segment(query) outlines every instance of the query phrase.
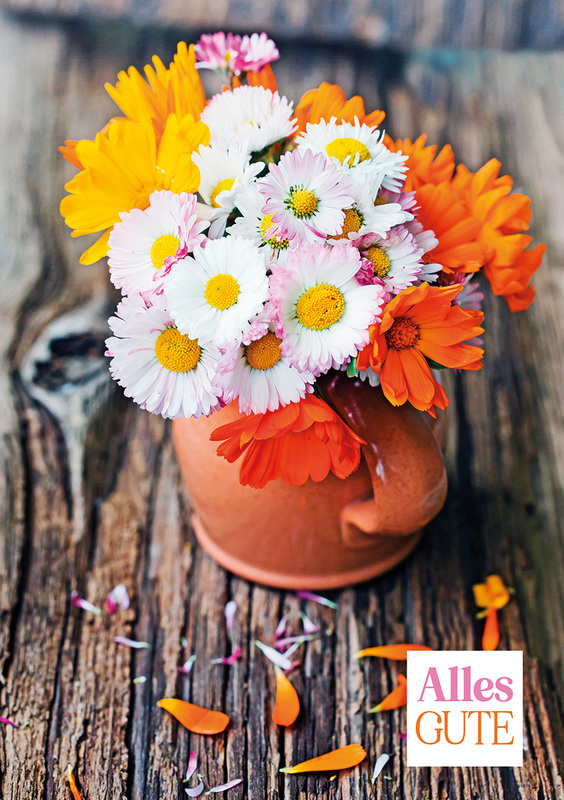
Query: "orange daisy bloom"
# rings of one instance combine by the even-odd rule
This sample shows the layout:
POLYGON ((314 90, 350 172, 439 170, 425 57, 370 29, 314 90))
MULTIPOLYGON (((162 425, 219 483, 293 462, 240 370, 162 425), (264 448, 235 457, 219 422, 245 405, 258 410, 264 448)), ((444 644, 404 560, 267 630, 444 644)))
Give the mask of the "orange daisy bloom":
POLYGON ((295 116, 298 122, 298 132, 305 131, 308 122, 315 124, 322 119, 328 121, 333 117, 340 121, 354 123, 356 116, 360 123, 375 127, 382 123, 386 113, 378 109, 366 115, 363 98, 359 96, 354 96, 347 101, 343 90, 337 85, 322 82, 319 88, 307 91, 301 98, 295 111, 295 116))
POLYGON ((406 163, 408 170, 404 191, 408 192, 418 189, 425 184, 437 184, 451 181, 454 170, 454 155, 450 144, 445 144, 437 155, 437 145, 425 146, 426 135, 422 134, 413 142, 409 139, 398 140, 394 142, 390 137, 386 136, 384 142, 386 147, 393 152, 401 152, 409 157, 406 163))
POLYGON ((370 366, 380 376, 382 392, 393 405, 403 405, 407 400, 416 408, 434 414, 434 406, 443 409, 448 405, 448 399, 442 388, 433 376, 427 359, 437 365, 459 369, 480 369, 483 352, 482 348, 462 343, 483 333, 480 325, 483 318, 482 312, 464 309, 451 304, 462 289, 462 285, 443 287, 431 287, 427 282, 419 286, 406 289, 391 300, 385 308, 381 323, 370 328, 370 343, 358 354, 357 367, 362 370, 370 366))
POLYGON ((248 415, 241 414, 239 419, 215 430, 209 439, 222 442, 217 452, 231 463, 243 456, 240 471, 240 483, 255 488, 262 488, 271 480, 281 478, 287 483, 294 486, 303 485, 310 477, 315 483, 324 480, 330 471, 343 480, 358 468, 360 461, 360 446, 365 442, 351 430, 328 404, 314 394, 307 394, 299 403, 291 403, 275 411, 248 415))

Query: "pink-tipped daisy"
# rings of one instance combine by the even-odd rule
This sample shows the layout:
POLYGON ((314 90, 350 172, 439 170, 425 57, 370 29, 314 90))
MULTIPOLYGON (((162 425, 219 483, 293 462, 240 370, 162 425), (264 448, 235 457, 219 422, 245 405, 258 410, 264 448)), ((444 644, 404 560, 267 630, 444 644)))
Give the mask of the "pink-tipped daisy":
POLYGON ((248 35, 243 36, 240 48, 240 57, 237 63, 238 68, 242 71, 257 71, 268 64, 278 59, 280 55, 275 43, 269 38, 265 32, 260 33, 262 34, 254 33, 249 37, 248 35))
POLYGON ((293 134, 297 123, 292 117, 293 105, 284 97, 261 86, 242 86, 231 91, 227 91, 214 95, 201 114, 201 120, 209 127, 211 136, 210 144, 226 147, 246 141, 249 153, 259 152, 270 145, 287 138, 293 134))
POLYGON ((196 195, 184 193, 178 194, 166 190, 153 192, 150 197, 150 205, 146 210, 136 209, 120 214, 121 221, 114 226, 109 239, 109 267, 111 280, 125 295, 141 292, 161 292, 163 279, 168 270, 169 259, 174 258, 179 250, 191 251, 205 239, 203 232, 210 223, 200 219, 197 213, 196 195))
POLYGON ((228 230, 229 235, 238 235, 251 240, 259 247, 264 249, 268 256, 269 260, 282 261, 284 260, 290 248, 290 243, 288 239, 270 233, 273 227, 271 214, 265 215, 262 211, 264 199, 259 192, 256 183, 242 188, 237 197, 236 204, 241 215, 237 217, 234 223, 228 230))
POLYGON ((330 242, 344 240, 352 241, 367 233, 377 233, 383 236, 393 227, 413 219, 413 214, 403 208, 399 203, 387 202, 375 202, 373 194, 368 185, 359 181, 354 181, 350 190, 354 200, 352 206, 343 210, 344 214, 344 221, 341 231, 331 238, 330 242))
POLYGON ((214 70, 231 71, 237 73, 241 70, 237 65, 241 57, 241 47, 242 37, 231 33, 217 32, 213 34, 203 34, 194 47, 197 60, 196 68, 201 69, 205 68, 214 70))
POLYGON ((110 370, 113 378, 124 388, 126 397, 130 397, 144 409, 167 418, 171 418, 208 415, 219 406, 220 389, 212 385, 212 379, 216 372, 220 354, 213 346, 202 346, 198 341, 180 333, 167 310, 164 295, 152 295, 152 305, 148 305, 141 295, 133 294, 123 299, 118 306, 116 313, 109 321, 114 336, 106 339, 107 355, 111 357, 110 370))
POLYGON ((383 286, 372 284, 361 286, 355 278, 360 266, 359 252, 352 245, 341 243, 332 248, 319 244, 305 244, 289 255, 284 267, 274 267, 271 278, 271 303, 276 321, 275 332, 282 341, 282 352, 297 369, 312 371, 316 376, 332 368, 338 368, 369 341, 368 329, 379 317, 384 301, 383 286))
POLYGON ((171 314, 180 331, 204 343, 210 342, 219 347, 241 342, 253 319, 261 310, 268 297, 268 285, 266 260, 257 247, 250 241, 237 236, 207 241, 205 248, 199 248, 194 254, 176 263, 166 281, 165 290, 171 314))
POLYGON ((350 207, 354 201, 349 180, 344 176, 343 171, 334 165, 322 154, 314 154, 310 151, 295 150, 282 156, 278 164, 270 164, 268 176, 257 181, 258 188, 265 201, 261 213, 272 216, 272 229, 266 232, 267 237, 275 235, 281 239, 314 242, 339 233, 344 223, 344 208, 350 207))
POLYGON ((367 234, 354 241, 354 245, 358 247, 363 258, 363 265, 358 277, 361 282, 376 282, 384 284, 389 296, 394 295, 406 288, 417 283, 422 267, 421 259, 422 251, 417 245, 412 234, 404 226, 398 226, 390 231, 383 237, 376 234, 367 234))
POLYGON ((301 371, 292 366, 282 352, 280 338, 271 330, 267 330, 264 334, 245 345, 230 347, 221 358, 215 382, 223 389, 223 399, 226 403, 238 398, 239 409, 241 413, 262 413, 275 410, 290 403, 297 402, 304 397, 309 388, 310 392, 315 379, 310 372, 301 371))

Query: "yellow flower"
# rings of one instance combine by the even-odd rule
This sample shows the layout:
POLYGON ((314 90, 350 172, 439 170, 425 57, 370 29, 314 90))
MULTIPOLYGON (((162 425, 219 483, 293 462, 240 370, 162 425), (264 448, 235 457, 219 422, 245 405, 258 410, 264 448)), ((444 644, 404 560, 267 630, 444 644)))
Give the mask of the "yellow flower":
POLYGON ((62 200, 60 209, 67 225, 73 229, 72 237, 106 231, 81 257, 81 264, 91 264, 106 255, 109 235, 114 224, 120 220, 119 214, 135 208, 146 209, 149 204, 149 196, 154 190, 167 189, 176 193, 197 191, 200 180, 199 171, 191 159, 192 152, 202 144, 209 144, 209 128, 189 114, 180 117, 169 113, 164 124, 162 136, 158 138, 151 121, 147 117, 138 122, 123 118, 113 119, 105 133, 99 133, 94 141, 84 140, 77 143, 75 149, 76 158, 83 168, 64 188, 70 193, 62 200))
POLYGON ((489 610, 503 608, 509 601, 512 590, 506 587, 503 580, 499 575, 494 574, 486 577, 485 583, 472 585, 476 605, 485 610, 477 615, 480 617, 486 616, 489 610))

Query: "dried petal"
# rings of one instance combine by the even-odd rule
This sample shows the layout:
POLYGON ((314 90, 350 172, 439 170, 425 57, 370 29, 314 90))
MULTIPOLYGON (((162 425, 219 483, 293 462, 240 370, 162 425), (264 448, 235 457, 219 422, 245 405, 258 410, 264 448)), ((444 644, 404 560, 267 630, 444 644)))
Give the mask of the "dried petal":
POLYGON ((400 674, 398 677, 398 686, 383 699, 380 704, 370 709, 370 713, 377 713, 384 710, 390 710, 402 707, 407 704, 407 681, 404 675, 400 674))
POLYGON ((125 584, 118 584, 110 591, 106 599, 106 608, 109 614, 114 614, 118 606, 123 610, 127 610, 130 606, 130 599, 125 584))
POLYGON ((205 787, 203 780, 200 780, 197 786, 193 788, 185 788, 185 791, 188 796, 192 798, 196 798, 200 796, 203 792, 205 787))
POLYGON ((232 637, 233 623, 235 614, 237 610, 237 605, 235 601, 232 600, 227 603, 225 607, 224 612, 226 623, 227 636, 231 641, 232 637))
POLYGON ((102 612, 101 609, 91 603, 83 598, 81 598, 76 590, 71 591, 71 602, 79 609, 91 612, 97 615, 101 615, 102 612))
POLYGON ((488 611, 485 624, 482 640, 482 649, 485 651, 491 651, 496 650, 500 640, 500 638, 497 615, 497 609, 494 607, 488 611))
POLYGON ((226 657, 215 659, 211 663, 216 664, 233 665, 241 657, 242 649, 239 645, 231 655, 226 657))
POLYGON ((382 771, 384 767, 390 759, 390 754, 381 754, 378 758, 375 765, 372 777, 372 783, 374 784, 382 771))
POLYGON ((290 767, 281 768, 280 772, 291 774, 304 772, 331 771, 350 768, 355 766, 362 762, 367 754, 363 747, 355 744, 351 744, 309 760, 290 767))
POLYGON ((407 734, 403 732, 398 732, 397 734, 398 738, 402 739, 403 740, 407 740, 407 734))
POLYGON ((140 676, 135 678, 134 677, 133 682, 135 684, 144 684, 147 680, 146 676, 140 676))
POLYGON ((304 634, 314 634, 319 632, 320 626, 315 624, 305 613, 301 612, 300 615, 302 622, 304 634))
POLYGON ((258 640, 255 640, 255 645, 263 652, 266 657, 283 670, 287 670, 291 668, 292 662, 285 656, 273 648, 264 644, 258 640))
POLYGON ((281 670, 276 669, 277 687, 275 705, 273 711, 272 718, 275 724, 287 727, 292 725, 298 717, 300 710, 300 704, 298 695, 294 687, 286 676, 281 670))
POLYGON ((82 800, 81 796, 76 785, 75 779, 71 765, 68 765, 67 772, 67 779, 69 783, 69 787, 74 799, 75 800, 82 800))
POLYGON ((197 769, 198 762, 198 758, 197 754, 191 750, 188 762, 186 774, 184 781, 188 782, 197 769))
POLYGON ((178 667, 178 672, 183 673, 181 674, 187 675, 191 672, 193 665, 196 660, 197 656, 193 654, 186 660, 182 666, 178 667))
POLYGON ((143 641, 137 641, 121 636, 116 636, 113 641, 118 644, 123 645, 132 649, 149 649, 151 645, 147 642, 143 641))
POLYGON ((307 591, 298 591, 296 594, 300 599, 309 600, 333 609, 337 609, 337 603, 317 594, 307 591))
POLYGON ((222 712, 213 711, 176 698, 166 698, 158 701, 158 705, 173 716, 185 727, 194 733, 213 735, 222 732, 227 726, 230 720, 228 716, 222 712))
POLYGON ((229 781, 229 782, 212 788, 206 792, 206 796, 213 793, 217 793, 227 791, 239 785, 243 782, 243 778, 239 778, 229 781))
POLYGON ((287 618, 284 614, 280 620, 277 626, 275 633, 275 638, 276 640, 283 636, 286 632, 287 626, 287 618))
POLYGON ((12 726, 16 728, 20 728, 19 724, 3 716, 0 716, 0 724, 4 724, 12 726))
POLYGON ((299 645, 306 642, 314 641, 320 638, 318 634, 302 634, 302 635, 283 638, 284 639, 279 639, 276 643, 276 649, 282 649, 287 646, 295 644, 299 645))
POLYGON ((387 658, 393 660, 407 660, 407 653, 411 651, 430 651, 433 649, 423 645, 402 643, 393 645, 382 646, 367 648, 360 651, 356 654, 357 659, 367 656, 375 656, 387 658))

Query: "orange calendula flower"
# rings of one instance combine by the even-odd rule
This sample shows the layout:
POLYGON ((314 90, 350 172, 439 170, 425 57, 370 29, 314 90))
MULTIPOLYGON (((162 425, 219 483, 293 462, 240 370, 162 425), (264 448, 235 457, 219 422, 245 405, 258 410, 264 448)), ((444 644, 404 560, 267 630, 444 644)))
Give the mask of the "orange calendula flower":
POLYGON ((360 446, 364 443, 323 400, 312 394, 307 394, 300 402, 289 404, 274 411, 259 414, 241 415, 238 419, 213 431, 210 437, 211 441, 222 441, 217 452, 231 463, 243 456, 240 471, 240 483, 256 488, 262 488, 271 480, 281 478, 290 485, 303 485, 309 478, 316 482, 323 481, 330 471, 340 478, 346 478, 357 469, 360 461, 360 446))
POLYGON ((443 409, 448 405, 448 399, 442 388, 433 376, 427 359, 441 366, 459 369, 480 369, 483 352, 482 348, 462 343, 483 333, 480 326, 483 316, 482 312, 467 310, 451 305, 463 286, 432 287, 426 282, 420 286, 407 288, 391 300, 385 308, 381 322, 370 329, 370 343, 358 354, 357 367, 362 370, 370 367, 380 375, 382 392, 393 405, 402 405, 408 401, 416 408, 434 414, 434 406, 443 409))
POLYGON ((222 732, 227 726, 230 720, 228 715, 221 712, 214 711, 200 707, 191 703, 174 698, 166 698, 159 701, 158 705, 173 716, 186 728, 194 733, 212 735, 222 732))
POLYGON ((411 651, 431 651, 432 648, 422 645, 401 643, 401 644, 374 647, 364 649, 358 652, 356 656, 358 658, 369 656, 381 657, 393 660, 407 660, 407 653, 411 651))
POLYGON ((201 144, 209 144, 209 128, 189 115, 179 118, 172 113, 167 120, 164 132, 159 143, 151 123, 147 121, 139 123, 123 118, 114 119, 106 134, 99 133, 94 141, 80 140, 74 148, 76 158, 83 168, 64 188, 70 193, 61 202, 60 209, 67 225, 73 229, 72 237, 105 231, 98 241, 82 255, 80 262, 84 264, 93 263, 106 255, 109 236, 114 224, 120 220, 119 214, 135 208, 148 208, 150 194, 157 189, 167 189, 177 193, 197 191, 200 179, 199 171, 191 159, 192 152, 201 144))
POLYGON ((476 605, 484 610, 477 614, 478 618, 487 617, 482 639, 482 649, 487 650, 495 650, 499 643, 499 631, 497 615, 497 611, 509 603, 512 591, 505 584, 502 578, 497 573, 486 577, 485 583, 473 585, 473 592, 476 605))
POLYGON ((378 109, 366 115, 363 99, 359 95, 354 96, 347 101, 343 90, 337 85, 322 82, 318 89, 309 90, 303 95, 296 108, 295 115, 298 122, 298 131, 305 131, 308 122, 315 124, 322 119, 328 121, 333 117, 340 121, 354 123, 356 116, 360 123, 375 127, 382 123, 386 113, 378 109))
POLYGON ((300 710, 300 704, 298 695, 294 687, 282 670, 276 669, 277 684, 277 688, 275 704, 273 711, 272 718, 275 724, 287 727, 291 726, 298 717, 300 710))
POLYGON ((403 674, 399 674, 397 679, 398 683, 397 687, 390 692, 378 705, 370 709, 370 713, 378 713, 385 710, 393 710, 405 706, 407 703, 407 679, 403 674))
POLYGON ((351 744, 293 766, 282 768, 280 771, 287 774, 292 774, 306 772, 329 771, 351 768, 362 762, 366 757, 367 753, 361 745, 351 744))
POLYGON ((407 138, 394 141, 387 135, 384 142, 387 148, 393 152, 400 152, 409 157, 406 163, 408 169, 404 191, 408 192, 419 189, 423 184, 437 184, 450 181, 454 171, 454 155, 450 144, 444 145, 437 155, 437 145, 425 146, 426 135, 422 134, 414 142, 407 138))

